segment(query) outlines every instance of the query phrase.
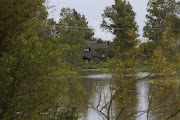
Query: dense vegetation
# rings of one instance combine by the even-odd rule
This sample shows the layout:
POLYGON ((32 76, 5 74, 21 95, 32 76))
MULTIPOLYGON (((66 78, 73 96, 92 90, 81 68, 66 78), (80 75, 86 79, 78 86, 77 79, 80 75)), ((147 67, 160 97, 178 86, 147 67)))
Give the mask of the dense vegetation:
POLYGON ((47 14, 46 8, 43 4, 46 0, 38 0, 34 1, 28 0, 10 0, 6 1, 2 0, 0 2, 2 6, 0 12, 1 16, 0 21, 0 119, 38 119, 42 117, 41 113, 48 112, 51 107, 54 106, 55 101, 58 101, 59 97, 65 98, 65 94, 68 90, 68 87, 72 89, 76 87, 76 83, 72 83, 75 78, 76 74, 70 71, 69 72, 68 64, 64 62, 64 54, 67 54, 67 51, 70 50, 69 46, 64 45, 59 42, 57 38, 50 35, 53 26, 49 26, 51 20, 47 20, 47 14))
MULTIPOLYGON (((138 27, 135 20, 135 13, 130 3, 125 0, 116 0, 114 5, 106 7, 102 15, 103 19, 101 27, 115 35, 115 37, 112 42, 93 37, 94 31, 88 25, 88 20, 74 9, 68 8, 62 8, 59 21, 57 22, 52 19, 47 19, 48 12, 46 11, 45 0, 0 0, 1 7, 0 10, 0 119, 4 120, 25 119, 42 119, 42 113, 47 114, 46 119, 78 119, 78 111, 83 101, 81 98, 85 92, 81 88, 76 81, 77 71, 84 69, 100 69, 100 71, 105 71, 112 72, 113 76, 112 85, 110 86, 112 91, 110 101, 102 108, 106 108, 107 114, 103 113, 98 106, 96 110, 107 119, 110 120, 110 110, 114 101, 120 99, 123 104, 123 108, 119 107, 120 112, 125 109, 127 105, 132 104, 131 102, 127 103, 122 102, 132 98, 124 98, 123 95, 127 93, 131 94, 127 87, 143 78, 126 78, 125 75, 133 75, 140 71, 146 71, 155 74, 151 79, 164 78, 164 81, 174 76, 180 67, 180 31, 178 27, 180 26, 179 10, 180 2, 165 0, 149 0, 148 5, 148 14, 146 15, 147 21, 144 27, 144 36, 148 38, 148 42, 140 44, 137 33, 138 27), (82 63, 82 54, 83 48, 87 45, 89 41, 95 41, 100 44, 105 43, 110 47, 105 50, 106 58, 99 57, 92 62, 86 63, 82 63), (75 97, 79 96, 77 101, 73 96, 66 95, 70 91, 76 91, 75 97), (61 106, 64 110, 58 111, 61 106)), ((173 109, 169 107, 167 117, 170 118, 177 115, 180 109, 173 109)), ((157 108, 161 106, 157 100, 157 105, 149 106, 149 110, 154 110, 154 106, 157 108)), ((158 82, 152 89, 160 89, 158 82)), ((97 48, 96 52, 102 54, 102 50, 97 48)), ((165 108, 176 103, 170 102, 165 108)), ((179 106, 180 102, 179 99, 175 101, 179 106)), ((154 101, 153 97, 148 100, 154 101)), ((153 93, 158 96, 160 93, 153 93)))

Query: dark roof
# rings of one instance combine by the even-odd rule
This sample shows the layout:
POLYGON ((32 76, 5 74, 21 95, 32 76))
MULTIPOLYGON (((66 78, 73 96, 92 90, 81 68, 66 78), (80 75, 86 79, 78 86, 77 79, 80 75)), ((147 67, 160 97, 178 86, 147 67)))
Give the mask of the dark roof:
POLYGON ((95 44, 95 47, 102 48, 108 48, 109 46, 105 44, 95 44))
POLYGON ((99 44, 93 41, 89 41, 89 42, 86 46, 85 48, 89 48, 92 50, 90 51, 83 51, 83 56, 90 59, 96 56, 97 56, 97 52, 96 54, 95 48, 108 48, 109 46, 105 44, 99 44))
POLYGON ((102 44, 99 44, 93 41, 89 41, 89 47, 92 48, 92 47, 95 48, 95 47, 102 48, 108 48, 109 46, 105 44, 101 43, 102 44))
POLYGON ((83 56, 90 59, 94 57, 94 56, 91 51, 87 52, 89 51, 84 51, 83 54, 83 56))

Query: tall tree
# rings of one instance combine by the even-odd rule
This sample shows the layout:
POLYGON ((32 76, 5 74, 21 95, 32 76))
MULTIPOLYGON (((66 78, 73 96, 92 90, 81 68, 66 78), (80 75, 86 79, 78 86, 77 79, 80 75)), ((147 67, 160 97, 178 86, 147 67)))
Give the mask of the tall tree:
POLYGON ((84 31, 85 33, 84 39, 87 40, 93 39, 92 38, 94 34, 94 30, 92 29, 88 26, 88 22, 84 15, 82 15, 79 13, 74 9, 66 8, 62 8, 60 15, 60 19, 58 25, 58 27, 59 25, 58 30, 60 33, 64 31, 65 30, 72 28, 77 29, 80 31, 84 31))
POLYGON ((137 26, 135 20, 135 15, 136 15, 130 3, 125 0, 115 0, 115 4, 111 6, 106 7, 103 14, 102 13, 103 19, 101 26, 103 29, 108 30, 117 37, 114 38, 114 43, 116 47, 115 49, 117 49, 117 47, 120 47, 120 49, 119 51, 123 53, 126 51, 127 51, 133 47, 137 42, 136 40, 137 34, 136 35, 137 30, 137 26))
POLYGON ((163 32, 167 31, 170 32, 171 36, 176 37, 177 37, 180 32, 178 30, 178 26, 180 23, 180 21, 179 14, 180 16, 179 9, 178 5, 179 3, 175 1, 177 0, 149 0, 147 7, 147 11, 148 13, 146 16, 147 20, 146 24, 144 28, 144 36, 157 43, 158 41, 162 41, 164 34, 163 36, 163 32))
POLYGON ((0 3, 2 7, 0 9, 0 47, 0 52, 1 52, 6 49, 5 46, 6 48, 5 41, 7 44, 7 36, 12 36, 13 34, 13 37, 18 36, 22 32, 28 27, 24 24, 28 21, 32 21, 36 18, 40 18, 45 19, 47 15, 47 11, 45 11, 45 6, 44 6, 41 4, 45 2, 45 0, 39 0, 33 1, 27 0, 29 1, 23 0, 19 1, 15 0, 7 0, 9 1, 0 0, 0 3))
POLYGON ((57 29, 60 33, 60 37, 59 37, 61 44, 70 46, 69 47, 69 49, 65 55, 66 56, 65 59, 66 62, 70 63, 72 69, 73 66, 77 66, 77 64, 81 61, 82 55, 82 51, 87 41, 88 40, 92 39, 92 37, 94 34, 93 30, 89 29, 88 24, 84 15, 82 15, 79 13, 74 9, 66 8, 61 9, 60 18, 57 29))
MULTIPOLYGON (((63 55, 64 50, 65 51, 66 47, 60 45, 56 38, 50 36, 46 34, 49 28, 45 23, 46 15, 47 15, 46 8, 43 4, 44 4, 45 0, 7 0, 9 1, 0 0, 0 4, 2 5, 0 9, 0 75, 0 120, 28 119, 41 119, 38 117, 42 117, 41 112, 45 111, 47 112, 49 107, 56 102, 58 97, 57 93, 67 90, 66 81, 69 77, 68 78, 68 74, 73 73, 67 70, 65 63, 62 63, 63 55), (58 76, 67 76, 65 77, 56 77, 58 76)), ((73 78, 71 76, 71 81, 73 78)))

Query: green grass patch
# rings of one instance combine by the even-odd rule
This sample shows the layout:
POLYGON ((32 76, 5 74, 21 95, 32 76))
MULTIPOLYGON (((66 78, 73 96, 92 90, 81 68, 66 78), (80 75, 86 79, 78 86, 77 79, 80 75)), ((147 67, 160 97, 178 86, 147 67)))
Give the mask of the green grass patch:
POLYGON ((180 76, 170 76, 168 77, 162 77, 154 79, 149 79, 148 82, 153 83, 167 83, 180 81, 180 76))
POLYGON ((80 63, 82 64, 78 67, 77 71, 88 72, 86 71, 92 72, 90 71, 95 72, 109 72, 110 70, 109 71, 110 66, 109 68, 108 63, 104 62, 90 62, 88 63, 80 63))
POLYGON ((96 69, 83 69, 79 71, 86 72, 110 72, 110 70, 106 68, 100 68, 96 69))
POLYGON ((151 67, 149 63, 149 60, 147 59, 143 59, 141 58, 137 60, 137 65, 135 67, 135 71, 138 72, 150 72, 151 71, 151 67))

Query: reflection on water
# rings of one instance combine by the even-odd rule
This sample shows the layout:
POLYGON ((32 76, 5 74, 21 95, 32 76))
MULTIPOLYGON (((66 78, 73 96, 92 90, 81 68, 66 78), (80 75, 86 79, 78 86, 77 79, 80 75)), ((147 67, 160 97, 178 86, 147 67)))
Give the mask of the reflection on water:
MULTIPOLYGON (((174 83, 165 85, 167 84, 151 83, 146 81, 148 80, 142 80, 131 85, 134 87, 128 87, 129 90, 122 92, 123 94, 123 99, 121 98, 112 103, 110 111, 110 119, 113 120, 119 115, 119 119, 118 120, 156 120, 167 118, 172 115, 177 112, 178 115, 178 112, 179 106, 177 103, 179 103, 179 84, 175 83, 174 87, 174 83), (177 106, 173 106, 167 107, 169 104, 174 105, 175 102, 177 106), (124 102, 126 102, 126 105, 124 105, 124 102), (177 101, 173 100, 176 98, 177 101), (161 106, 165 106, 164 108, 161 106)), ((112 94, 115 94, 111 91, 110 87, 111 83, 112 75, 108 74, 90 74, 92 75, 81 76, 80 78, 83 82, 84 88, 86 88, 88 94, 87 96, 88 102, 85 106, 85 109, 82 114, 82 118, 79 119, 82 120, 103 120, 107 118, 100 113, 95 109, 101 110, 102 107, 109 102, 112 94)), ((101 112, 107 115, 107 109, 103 108, 101 112)), ((177 120, 180 118, 177 114, 176 117, 172 117, 172 120, 177 120)), ((144 76, 148 75, 148 73, 142 74, 140 73, 136 76, 144 75, 144 76)))
POLYGON ((149 104, 148 99, 148 95, 149 85, 147 81, 142 81, 138 83, 137 84, 137 96, 138 102, 137 107, 137 111, 141 111, 137 114, 137 116, 136 120, 147 120, 147 114, 146 110, 148 110, 148 106, 149 104))
MULTIPOLYGON (((109 99, 110 97, 109 84, 107 84, 107 81, 103 81, 105 82, 101 84, 105 84, 102 86, 98 85, 97 87, 96 85, 96 90, 98 90, 98 92, 94 92, 90 97, 90 101, 88 102, 90 102, 89 107, 87 111, 88 111, 87 116, 85 120, 97 120, 95 119, 100 120, 106 119, 102 116, 100 116, 100 113, 99 115, 97 110, 95 110, 94 106, 97 106, 97 104, 101 104, 99 105, 102 106, 106 104, 110 99, 109 99), (101 97, 100 95, 101 93, 101 97)), ((103 113, 105 113, 108 111, 102 110, 103 113)))
MULTIPOLYGON (((109 87, 109 81, 112 77, 112 75, 108 74, 95 74, 91 75, 84 76, 80 77, 83 78, 84 86, 88 92, 89 96, 89 103, 87 107, 87 112, 86 110, 83 114, 83 117, 79 120, 102 120, 104 119, 103 116, 99 115, 97 110, 93 109, 93 106, 97 106, 97 104, 103 105, 108 101, 109 101, 110 96, 109 96, 110 91, 109 87)), ((107 112, 103 110, 102 112, 107 112)))
POLYGON ((80 78, 95 79, 111 79, 112 77, 112 75, 110 74, 93 74, 92 75, 82 76, 80 78))

